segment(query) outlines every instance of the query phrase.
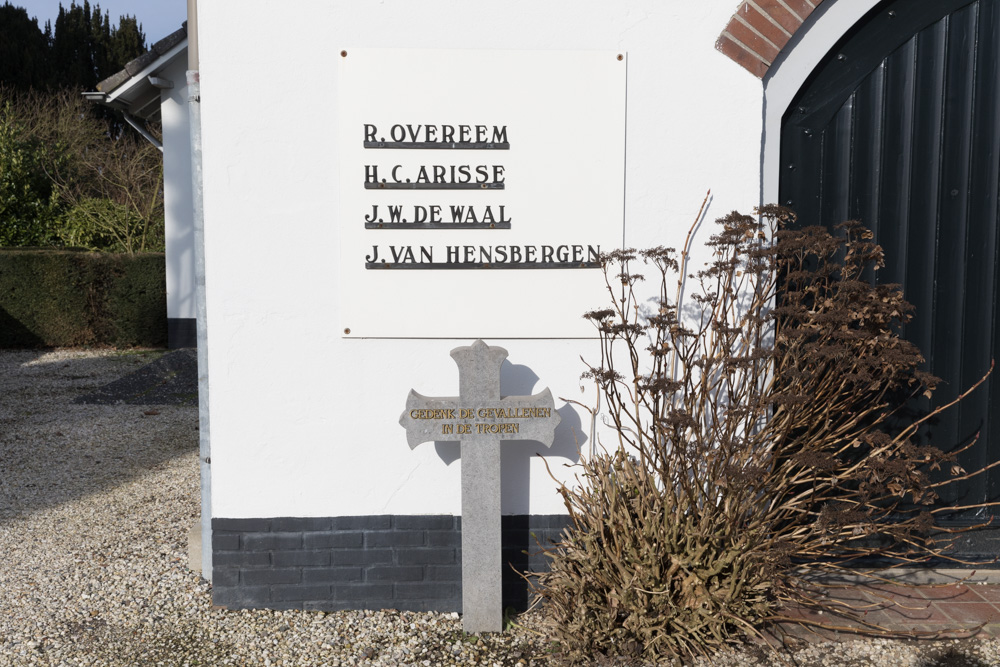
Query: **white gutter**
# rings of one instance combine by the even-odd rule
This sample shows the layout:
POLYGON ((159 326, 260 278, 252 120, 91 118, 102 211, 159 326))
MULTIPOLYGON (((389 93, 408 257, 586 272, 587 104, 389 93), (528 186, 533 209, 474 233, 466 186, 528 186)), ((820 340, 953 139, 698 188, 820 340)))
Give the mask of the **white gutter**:
POLYGON ((196 305, 197 351, 199 387, 199 454, 201 485, 201 518, 202 576, 210 582, 213 574, 211 479, 211 458, 207 323, 204 221, 203 198, 201 119, 200 112, 200 86, 198 44, 197 0, 187 0, 188 25, 187 29, 188 65, 187 78, 191 150, 194 247, 196 284, 196 305))

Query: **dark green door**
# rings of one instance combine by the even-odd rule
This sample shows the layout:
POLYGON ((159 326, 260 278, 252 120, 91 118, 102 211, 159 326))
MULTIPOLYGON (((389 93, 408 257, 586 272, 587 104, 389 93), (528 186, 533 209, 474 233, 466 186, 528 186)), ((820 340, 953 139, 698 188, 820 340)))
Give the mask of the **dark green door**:
MULTIPOLYGON (((886 253, 886 267, 876 275, 879 282, 900 284, 917 313, 903 334, 921 348, 931 372, 944 380, 934 402, 948 401, 981 377, 1000 348, 997 314, 998 194, 1000 167, 1000 0, 895 0, 877 5, 821 62, 786 113, 782 126, 780 200, 798 213, 801 224, 834 225, 848 219, 859 220, 872 229, 886 253)), ((941 417, 923 437, 941 448, 956 447, 980 435, 980 443, 959 462, 970 471, 1000 458, 1000 370, 983 388, 941 417)), ((948 492, 946 500, 961 504, 1000 500, 1000 474, 987 474, 948 492)), ((980 511, 967 518, 987 518, 993 511, 980 511)))

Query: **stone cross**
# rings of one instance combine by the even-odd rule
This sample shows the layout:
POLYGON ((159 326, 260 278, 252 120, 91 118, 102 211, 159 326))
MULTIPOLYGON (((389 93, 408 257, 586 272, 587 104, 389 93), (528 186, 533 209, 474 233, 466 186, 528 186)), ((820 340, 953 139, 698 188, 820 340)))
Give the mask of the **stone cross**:
POLYGON ((425 397, 411 389, 400 422, 407 432, 407 440, 411 449, 426 441, 461 441, 463 628, 468 633, 501 632, 503 623, 502 592, 500 475, 501 467, 501 440, 534 440, 551 447, 555 428, 561 420, 548 389, 534 395, 500 397, 500 368, 508 353, 504 348, 487 346, 481 339, 471 345, 452 349, 451 354, 459 369, 459 397, 425 397))

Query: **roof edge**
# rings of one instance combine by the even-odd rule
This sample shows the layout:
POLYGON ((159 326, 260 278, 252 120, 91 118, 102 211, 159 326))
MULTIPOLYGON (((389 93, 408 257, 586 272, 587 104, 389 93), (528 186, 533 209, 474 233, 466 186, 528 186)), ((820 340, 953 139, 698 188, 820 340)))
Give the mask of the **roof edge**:
POLYGON ((146 69, 169 52, 178 44, 187 38, 187 22, 184 22, 181 28, 153 44, 147 52, 127 63, 124 69, 97 83, 96 90, 107 95, 113 92, 139 73, 146 69))

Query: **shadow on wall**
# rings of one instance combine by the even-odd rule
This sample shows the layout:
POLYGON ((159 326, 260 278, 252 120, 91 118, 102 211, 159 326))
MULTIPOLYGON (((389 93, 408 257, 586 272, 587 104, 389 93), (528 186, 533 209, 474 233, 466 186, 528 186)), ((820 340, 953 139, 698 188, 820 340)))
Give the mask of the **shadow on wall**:
MULTIPOLYGON (((530 506, 531 460, 538 456, 544 456, 552 467, 579 462, 581 450, 587 441, 578 413, 567 404, 556 410, 562 419, 556 429, 553 444, 548 448, 536 441, 518 440, 503 441, 501 445, 501 523, 503 554, 503 604, 521 611, 527 608, 531 601, 531 592, 527 583, 518 573, 544 571, 548 569, 548 561, 542 551, 557 541, 568 519, 561 515, 536 515, 530 506)), ((541 391, 545 388, 538 385, 539 377, 530 368, 505 361, 500 372, 501 396, 525 396, 541 391)), ((438 455, 448 466, 460 459, 460 442, 437 441, 434 446, 438 455)))
MULTIPOLYGON (((98 358, 66 358, 38 351, 0 351, 0 518, 0 523, 133 481, 173 459, 198 449, 198 424, 197 395, 180 400, 171 389, 183 386, 184 363, 172 355, 194 353, 186 350, 161 357, 159 352, 114 354, 98 358), (105 387, 119 388, 116 396, 105 387)), ((154 497, 162 491, 149 489, 154 497)))
MULTIPOLYGON (((536 441, 520 440, 504 440, 501 445, 501 512, 505 515, 528 515, 532 512, 529 504, 530 486, 530 463, 533 457, 542 456, 553 461, 550 466, 579 462, 579 454, 587 440, 578 414, 570 405, 564 405, 556 410, 562 419, 556 429, 553 444, 548 448, 536 441), (557 458, 565 461, 555 462, 557 458)), ((501 367, 501 396, 525 396, 542 391, 545 387, 536 387, 539 377, 530 368, 505 361, 501 367)), ((461 444, 456 441, 435 441, 435 452, 447 466, 460 459, 461 444)))

